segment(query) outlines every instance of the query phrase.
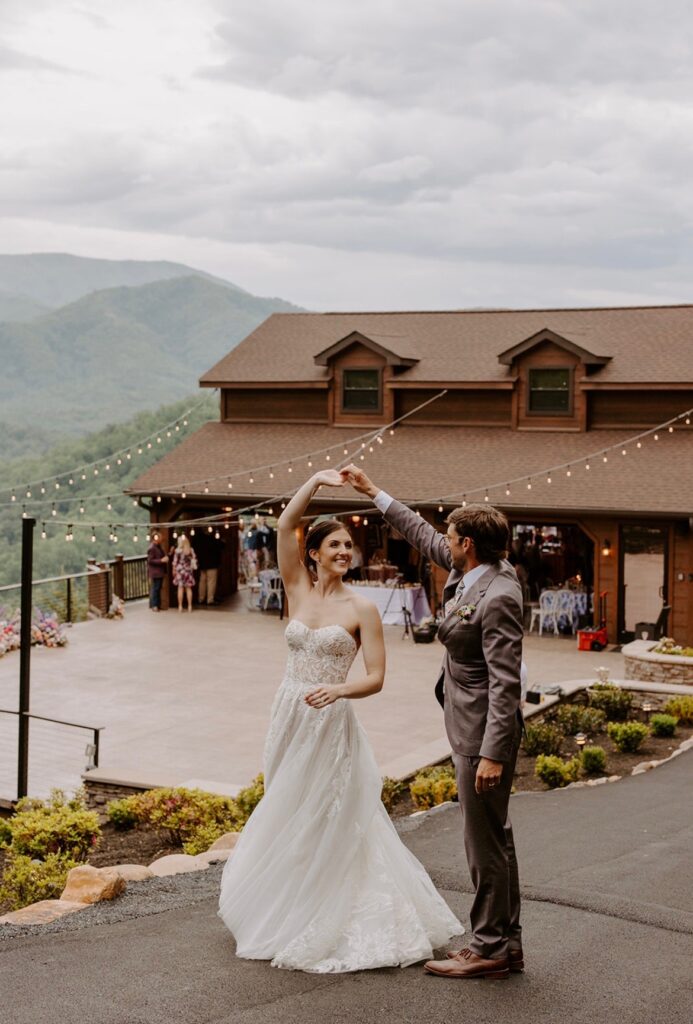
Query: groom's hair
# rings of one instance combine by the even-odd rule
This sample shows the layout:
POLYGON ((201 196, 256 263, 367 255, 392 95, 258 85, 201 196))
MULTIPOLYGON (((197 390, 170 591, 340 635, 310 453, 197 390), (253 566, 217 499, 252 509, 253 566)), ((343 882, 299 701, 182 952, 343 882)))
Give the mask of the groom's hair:
POLYGON ((477 560, 481 563, 496 563, 507 556, 510 537, 508 520, 504 514, 493 506, 485 505, 472 504, 452 510, 445 521, 453 525, 460 537, 469 537, 474 544, 477 560))

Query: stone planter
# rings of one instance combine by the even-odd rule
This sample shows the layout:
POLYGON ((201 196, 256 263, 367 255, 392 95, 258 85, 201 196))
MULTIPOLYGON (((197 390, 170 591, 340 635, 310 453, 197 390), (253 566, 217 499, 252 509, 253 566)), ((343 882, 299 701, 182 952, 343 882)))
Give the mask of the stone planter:
POLYGON ((637 640, 623 646, 622 650, 625 660, 625 678, 637 680, 679 685, 693 685, 693 658, 652 653, 656 645, 653 641, 637 640))

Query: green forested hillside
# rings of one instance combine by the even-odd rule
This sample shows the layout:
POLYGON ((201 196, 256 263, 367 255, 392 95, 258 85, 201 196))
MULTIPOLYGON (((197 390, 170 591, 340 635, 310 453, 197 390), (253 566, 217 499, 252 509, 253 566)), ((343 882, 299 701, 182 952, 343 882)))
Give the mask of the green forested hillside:
POLYGON ((0 321, 27 321, 48 311, 48 307, 27 296, 10 293, 0 289, 0 321))
MULTIPOLYGON (((62 443, 39 458, 0 459, 0 502, 6 503, 9 497, 7 487, 44 479, 109 456, 112 452, 128 447, 181 415, 195 403, 201 403, 189 417, 187 427, 142 454, 105 473, 103 466, 97 478, 91 473, 71 488, 63 483, 58 493, 51 482, 46 484, 46 495, 41 495, 39 485, 31 488, 32 500, 26 500, 25 492, 17 489, 17 504, 0 504, 0 549, 4 552, 0 564, 0 585, 19 582, 21 561, 21 527, 22 505, 38 521, 35 540, 34 578, 44 578, 68 572, 79 572, 85 568, 87 558, 108 559, 118 551, 128 555, 146 552, 145 531, 140 531, 138 544, 132 541, 132 531, 120 530, 117 545, 110 543, 108 524, 126 521, 148 523, 148 515, 143 509, 134 507, 131 499, 122 495, 123 489, 145 469, 206 421, 218 418, 218 400, 215 394, 201 395, 197 393, 179 402, 161 407, 150 413, 140 413, 125 423, 107 427, 83 438, 62 443), (91 543, 89 530, 75 528, 73 541, 65 542, 65 528, 51 525, 51 503, 55 500, 57 519, 97 525, 97 543, 91 543), (69 497, 85 497, 85 514, 79 515, 79 503, 66 501, 69 497), (47 524, 47 540, 40 540, 42 520, 47 524), (106 496, 111 497, 112 511, 106 509, 106 496), (37 504, 36 499, 48 499, 44 505, 37 504)), ((17 605, 16 595, 0 595, 0 607, 17 605)))
POLYGON ((135 287, 123 287, 92 293, 77 301, 26 323, 0 323, 0 359, 8 371, 0 377, 0 403, 2 419, 22 428, 38 425, 50 435, 79 435, 108 422, 123 422, 142 409, 153 409, 189 393, 197 378, 275 310, 296 308, 281 300, 262 299, 203 277, 186 276, 135 287))

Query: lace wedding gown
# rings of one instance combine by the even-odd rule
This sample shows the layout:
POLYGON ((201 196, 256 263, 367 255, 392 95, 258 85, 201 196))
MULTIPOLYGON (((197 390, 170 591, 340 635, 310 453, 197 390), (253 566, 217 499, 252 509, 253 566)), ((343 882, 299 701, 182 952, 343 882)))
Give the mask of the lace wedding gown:
POLYGON ((319 685, 343 683, 358 650, 353 636, 338 624, 314 629, 292 619, 286 629, 289 655, 285 676, 274 701, 265 749, 265 796, 253 813, 223 871, 218 913, 236 939, 239 958, 270 959, 275 967, 317 972, 341 972, 398 965, 405 966, 431 957, 433 949, 464 931, 416 858, 404 847, 380 799, 381 779, 371 748, 348 698, 316 711, 303 702, 305 693, 319 685))

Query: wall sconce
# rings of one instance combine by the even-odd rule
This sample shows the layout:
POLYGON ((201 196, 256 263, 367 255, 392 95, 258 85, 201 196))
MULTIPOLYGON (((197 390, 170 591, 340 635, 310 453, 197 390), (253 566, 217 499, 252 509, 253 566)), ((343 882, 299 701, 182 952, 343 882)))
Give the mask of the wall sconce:
POLYGON ((611 543, 609 539, 605 539, 602 546, 602 555, 606 557, 610 556, 611 552, 611 543))

